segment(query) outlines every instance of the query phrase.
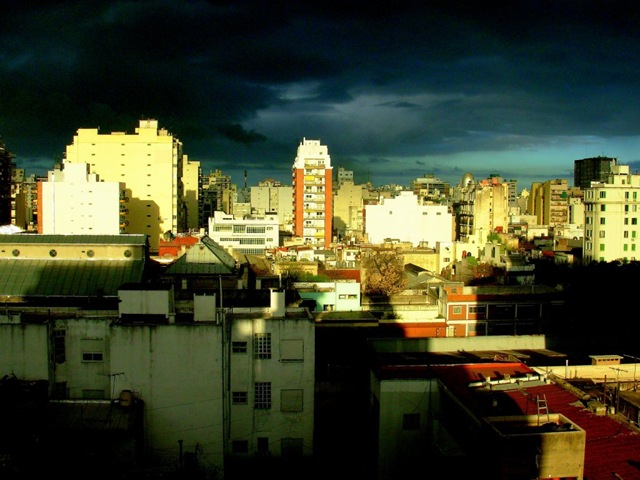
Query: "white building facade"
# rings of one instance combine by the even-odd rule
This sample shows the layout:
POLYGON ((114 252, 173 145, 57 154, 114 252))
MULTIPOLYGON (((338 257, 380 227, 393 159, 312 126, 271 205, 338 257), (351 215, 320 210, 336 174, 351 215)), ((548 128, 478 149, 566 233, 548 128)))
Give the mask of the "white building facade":
POLYGON ((101 181, 96 173, 89 173, 89 166, 85 163, 65 163, 62 168, 48 172, 48 180, 41 183, 39 199, 40 214, 38 223, 39 233, 45 234, 108 235, 127 233, 128 204, 123 183, 101 181))
POLYGON ((584 262, 597 261, 609 262, 618 260, 623 261, 634 261, 639 257, 640 249, 638 245, 640 228, 639 222, 640 188, 640 175, 630 174, 628 165, 614 165, 607 183, 597 183, 593 182, 591 187, 584 190, 584 208, 585 212, 584 223, 583 258, 584 262))
POLYGON ((365 212, 366 223, 365 230, 370 243, 379 244, 395 240, 402 242, 410 242, 415 246, 421 246, 435 248, 438 242, 453 242, 453 218, 445 205, 420 205, 416 195, 408 191, 404 191, 394 198, 381 199, 381 203, 377 205, 365 205, 365 212))
POLYGON ((265 255, 267 251, 273 251, 279 244, 279 218, 275 215, 267 215, 263 217, 250 217, 239 219, 220 211, 215 211, 213 217, 209 218, 208 236, 217 243, 230 251, 242 254, 265 255))

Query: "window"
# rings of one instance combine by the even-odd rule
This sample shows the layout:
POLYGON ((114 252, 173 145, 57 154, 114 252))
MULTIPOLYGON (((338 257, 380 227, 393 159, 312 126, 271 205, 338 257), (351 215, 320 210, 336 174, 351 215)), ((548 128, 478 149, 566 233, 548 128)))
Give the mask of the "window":
POLYGON ((254 357, 258 359, 271 359, 271 333, 255 333, 254 336, 254 357))
POLYGON ((623 244, 623 251, 626 251, 624 252, 628 251, 628 244, 623 244))
POLYGON ((462 314, 462 306, 453 306, 452 312, 457 315, 462 314))
POLYGON ((82 361, 85 362, 102 362, 103 360, 103 353, 101 352, 83 352, 82 355, 82 361))
POLYGON ((599 194, 599 198, 603 198, 602 199, 606 198, 606 191, 600 191, 599 194))
POLYGON ((600 230, 599 233, 599 238, 605 238, 605 232, 604 230, 600 230))
POLYGON ((287 339, 285 340, 281 340, 280 345, 280 360, 284 362, 297 361, 302 361, 304 358, 304 345, 303 340, 299 339, 287 339))
POLYGON ((248 453, 248 440, 233 440, 232 443, 232 450, 234 454, 237 454, 248 453))
POLYGON ((281 392, 281 412, 303 412, 303 389, 282 389, 281 392))
POLYGON ((631 224, 633 225, 637 225, 637 217, 636 219, 635 217, 631 219, 631 224))
POLYGON ((247 342, 245 341, 236 341, 232 342, 232 353, 247 353, 247 342))
POLYGON ((605 218, 603 217, 601 217, 599 221, 600 225, 605 225, 605 218))
POLYGON ((626 238, 630 237, 629 236, 629 232, 625 230, 623 233, 623 237, 626 238))
POLYGON ((403 430, 419 430, 420 424, 420 413, 414 413, 410 414, 403 414, 403 430))
POLYGON ((271 382, 256 382, 254 390, 254 409, 271 409, 271 382))
POLYGON ((235 405, 246 405, 248 402, 248 396, 246 391, 236 391, 232 392, 232 403, 235 405))
POLYGON ((605 251, 605 246, 604 244, 600 244, 599 246, 599 250, 601 251, 605 251))
POLYGON ((600 211, 604 212, 605 210, 606 212, 606 206, 605 204, 601 204, 600 207, 600 211))

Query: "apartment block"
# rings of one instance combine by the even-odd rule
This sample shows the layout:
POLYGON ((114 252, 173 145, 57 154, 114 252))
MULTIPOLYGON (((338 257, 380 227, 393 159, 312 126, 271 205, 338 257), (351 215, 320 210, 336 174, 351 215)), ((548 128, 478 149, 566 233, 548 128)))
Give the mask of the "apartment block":
POLYGON ((293 232, 295 236, 303 239, 304 243, 321 248, 330 248, 332 240, 333 197, 332 175, 333 169, 327 146, 321 144, 319 140, 310 140, 303 138, 298 147, 292 170, 293 204, 293 232))
POLYGON ((276 215, 256 216, 250 216, 245 218, 237 219, 232 215, 226 214, 217 210, 209 220, 209 237, 218 244, 234 254, 241 255, 247 254, 256 255, 265 255, 267 251, 272 251, 279 246, 279 221, 276 215))
POLYGON ((116 182, 101 182, 97 174, 89 173, 89 166, 85 163, 69 163, 48 173, 48 181, 39 183, 38 214, 38 233, 44 234, 99 235, 114 235, 128 233, 128 198, 126 197, 124 184, 116 182))
POLYGON ((183 184, 184 168, 183 147, 179 139, 163 128, 159 128, 157 120, 148 119, 140 121, 133 135, 122 132, 113 132, 109 134, 101 134, 97 128, 85 128, 79 129, 73 139, 73 143, 66 148, 65 163, 85 163, 89 165, 91 173, 95 173, 106 182, 124 183, 126 187, 126 195, 129 199, 129 233, 148 234, 151 252, 157 252, 160 237, 166 232, 180 233, 186 231, 187 223, 183 184))
MULTIPOLYGON (((271 305, 261 308, 220 309, 215 295, 196 295, 187 309, 173 301, 173 287, 168 284, 125 283, 118 290, 119 301, 115 309, 87 312, 81 309, 45 307, 24 313, 16 306, 0 315, 0 370, 32 382, 41 382, 50 389, 49 410, 64 407, 66 419, 82 418, 84 428, 77 430, 72 449, 58 449, 51 438, 60 439, 60 432, 47 431, 42 440, 46 445, 45 451, 56 449, 58 461, 74 469, 89 458, 100 462, 103 473, 114 467, 114 473, 150 465, 156 470, 173 468, 180 459, 193 458, 201 467, 222 469, 243 479, 238 470, 263 459, 283 459, 282 467, 314 454, 314 321, 306 309, 284 307, 284 292, 272 291, 271 305), (116 432, 113 425, 134 402, 144 417, 135 430, 126 422, 116 432)), ((77 428, 70 420, 62 428, 67 431, 77 428)), ((48 420, 40 429, 50 428, 53 422, 48 420)), ((40 462, 34 450, 32 459, 40 462)))
POLYGON ((277 215, 280 227, 284 231, 292 231, 293 227, 293 202, 292 204, 293 188, 290 186, 285 186, 273 181, 266 181, 250 188, 250 199, 251 211, 258 215, 277 215))
POLYGON ((602 156, 574 160, 574 186, 578 188, 583 189, 590 187, 592 182, 606 182, 610 173, 612 172, 613 168, 617 163, 618 159, 602 156))
POLYGON ((364 230, 364 208, 365 200, 368 196, 369 189, 364 185, 356 185, 351 181, 346 180, 337 188, 333 196, 334 198, 333 224, 338 240, 339 241, 352 240, 359 241, 363 238, 364 230))
POLYGON ((630 173, 628 165, 615 165, 606 182, 594 183, 584 190, 584 227, 583 258, 584 262, 597 261, 632 261, 638 258, 640 250, 638 246, 639 229, 640 175, 630 173))
POLYGON ((449 183, 439 179, 432 174, 428 174, 423 177, 416 178, 412 181, 411 188, 414 194, 422 199, 422 202, 437 201, 450 196, 450 187, 449 183))
POLYGON ((495 181, 482 181, 477 184, 474 192, 473 209, 473 235, 481 242, 486 241, 487 235, 493 232, 507 232, 509 220, 509 188, 508 184, 491 179, 495 181))
POLYGON ((182 182, 183 184, 186 214, 186 226, 189 231, 198 231, 200 228, 200 202, 202 194, 202 179, 200 162, 191 160, 184 154, 183 173, 182 182))
POLYGON ((4 143, 0 138, 0 225, 10 225, 12 220, 12 176, 15 165, 13 160, 15 155, 6 148, 4 143))
POLYGON ((448 207, 441 205, 420 205, 418 198, 413 192, 404 191, 394 198, 382 200, 379 205, 365 205, 365 231, 370 243, 377 244, 386 243, 391 241, 404 242, 409 242, 414 246, 435 248, 438 242, 452 242, 454 229, 452 214, 448 212, 448 207))

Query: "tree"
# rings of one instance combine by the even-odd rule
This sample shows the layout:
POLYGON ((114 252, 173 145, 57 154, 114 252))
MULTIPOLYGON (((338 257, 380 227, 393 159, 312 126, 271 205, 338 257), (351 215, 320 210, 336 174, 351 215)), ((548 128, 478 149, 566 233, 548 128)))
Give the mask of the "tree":
POLYGON ((408 283, 404 275, 404 267, 403 258, 394 252, 378 252, 363 258, 363 267, 366 271, 364 283, 364 293, 367 295, 380 295, 390 297, 404 290, 408 283))

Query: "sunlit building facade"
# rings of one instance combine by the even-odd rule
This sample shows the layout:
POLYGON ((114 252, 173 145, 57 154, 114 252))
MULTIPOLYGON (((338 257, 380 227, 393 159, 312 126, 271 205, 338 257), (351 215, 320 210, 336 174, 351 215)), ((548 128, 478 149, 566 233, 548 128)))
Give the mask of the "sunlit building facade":
POLYGON ((584 225, 583 256, 583 262, 600 261, 609 262, 618 260, 623 261, 633 261, 638 259, 640 251, 638 244, 640 240, 639 212, 640 198, 640 175, 630 174, 628 165, 614 165, 607 182, 593 183, 591 187, 584 190, 584 208, 585 212, 584 225))
POLYGON ((73 143, 66 148, 65 163, 88 163, 91 173, 95 173, 106 182, 123 182, 126 187, 126 196, 130 199, 129 208, 129 233, 148 235, 151 253, 157 252, 160 238, 166 232, 178 233, 186 231, 187 224, 183 185, 183 150, 182 143, 164 128, 159 128, 157 120, 148 119, 140 121, 133 135, 122 132, 113 132, 109 134, 101 134, 97 128, 79 128, 73 139, 73 143))
POLYGON ((298 147, 292 170, 293 204, 293 219, 294 235, 303 239, 304 243, 319 248, 329 248, 332 240, 332 218, 333 214, 332 181, 333 168, 327 146, 321 145, 320 140, 309 140, 304 138, 298 147))
POLYGON ((58 168, 48 173, 48 181, 38 183, 39 197, 38 201, 39 215, 38 233, 43 234, 100 235, 115 235, 128 233, 127 228, 128 199, 125 194, 124 184, 116 182, 102 182, 96 174, 88 173, 88 165, 83 163, 70 163, 62 169, 58 168))

